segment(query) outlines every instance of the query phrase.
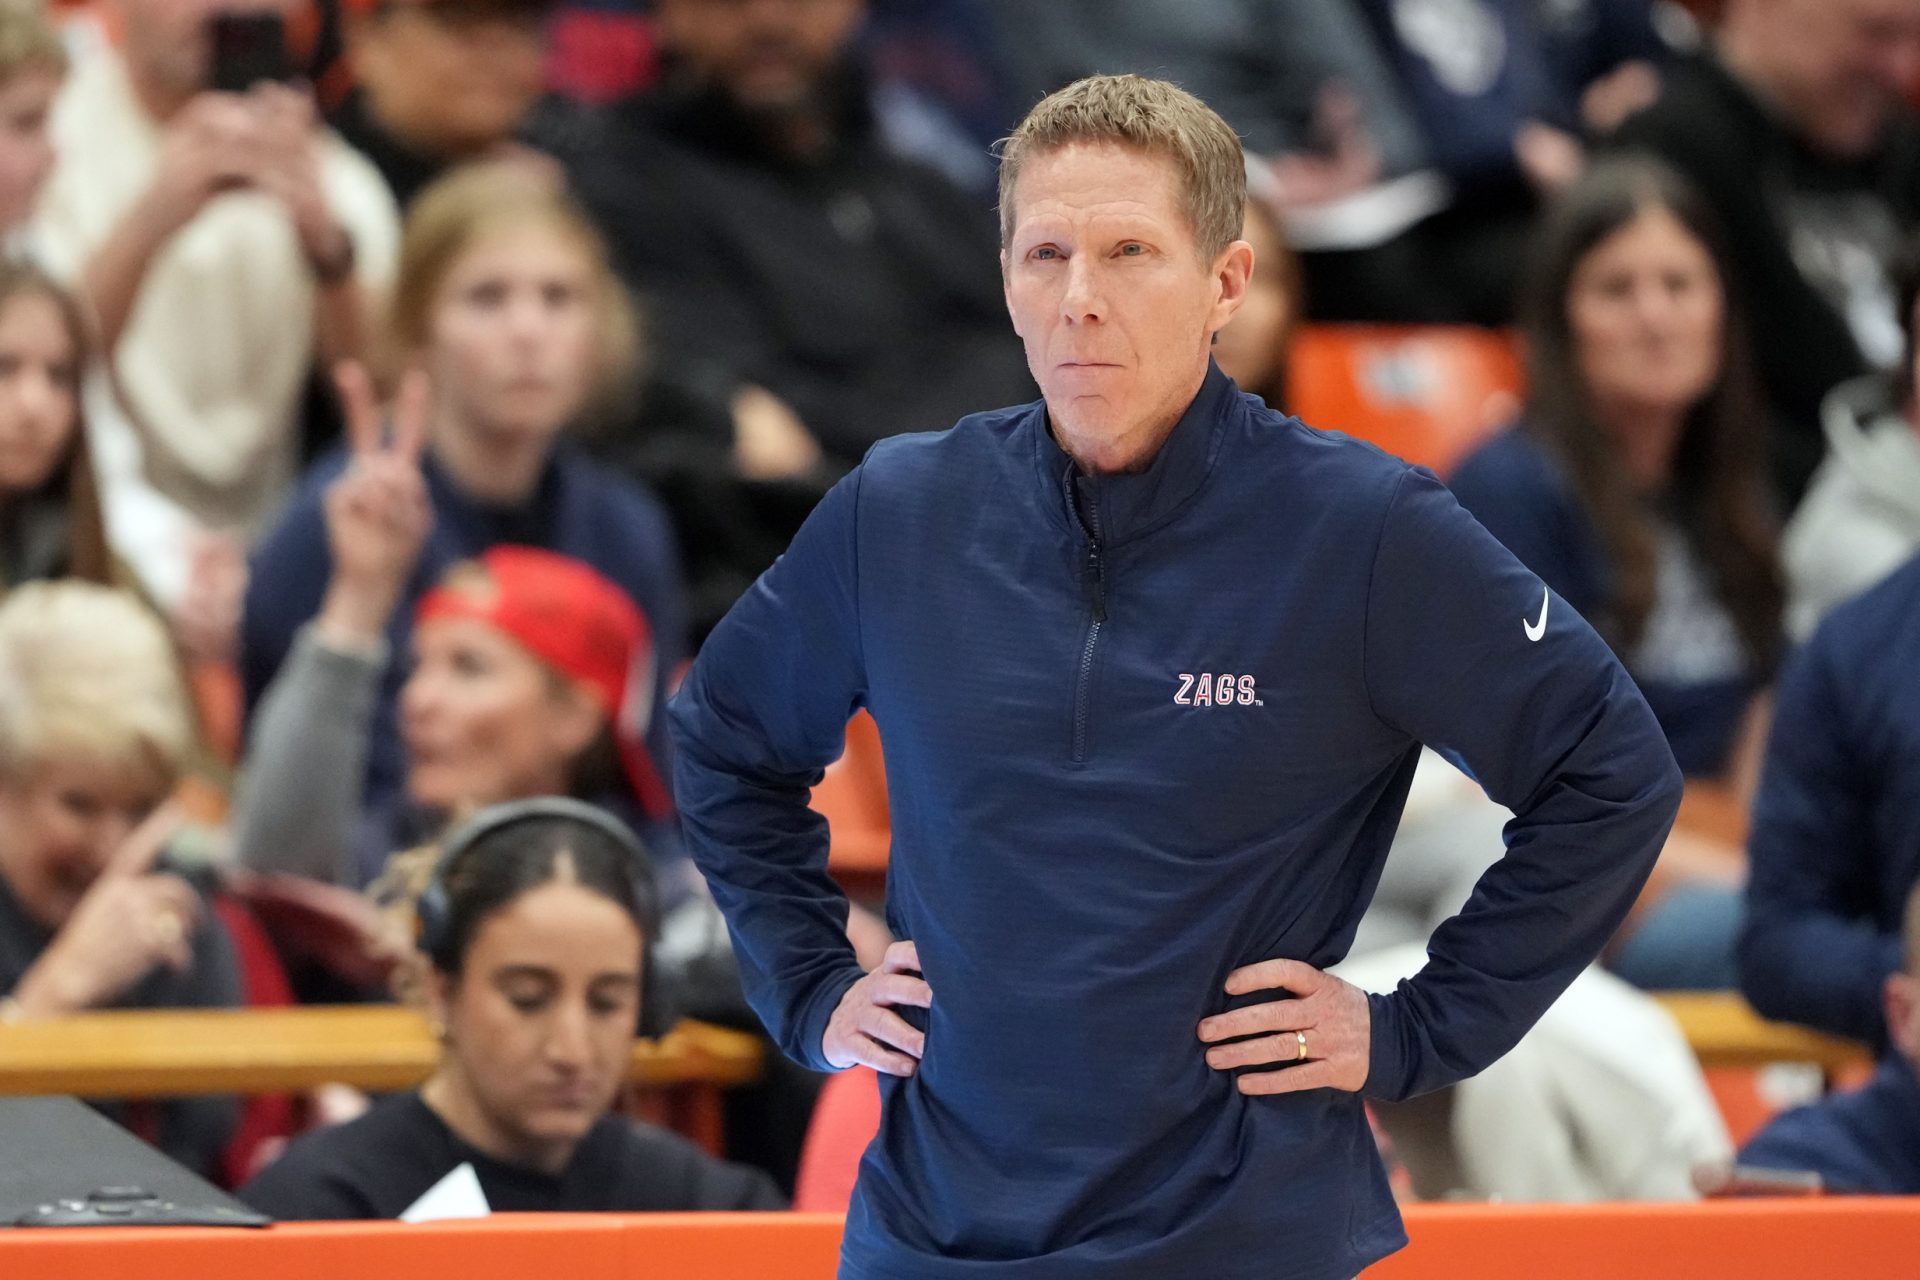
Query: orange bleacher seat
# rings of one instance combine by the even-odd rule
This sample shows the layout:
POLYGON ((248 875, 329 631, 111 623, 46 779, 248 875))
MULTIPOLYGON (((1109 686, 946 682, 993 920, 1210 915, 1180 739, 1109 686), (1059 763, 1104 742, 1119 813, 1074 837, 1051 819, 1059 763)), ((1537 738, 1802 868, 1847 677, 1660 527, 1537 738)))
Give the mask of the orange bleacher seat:
POLYGON ((856 1067, 830 1077, 822 1089, 810 1121, 797 1175, 793 1207, 796 1212, 846 1213, 862 1155, 877 1132, 882 1111, 876 1071, 866 1067, 856 1067))
POLYGON ((1393 326, 1321 324, 1303 327, 1293 347, 1287 381, 1289 408, 1310 426, 1354 435, 1444 476, 1459 459, 1514 418, 1520 406, 1525 377, 1514 339, 1509 333, 1466 326, 1393 326))
MULTIPOLYGON (((214 914, 230 938, 239 967, 244 1005, 256 1008, 288 1007, 295 1003, 292 987, 279 957, 262 926, 240 899, 220 892, 211 899, 214 914)), ((279 1141, 297 1133, 302 1121, 294 1099, 284 1094, 260 1094, 245 1099, 235 1132, 222 1154, 221 1178, 226 1186, 239 1187, 261 1166, 265 1153, 279 1141)))
POLYGON ((878 728, 869 714, 862 710, 848 722, 844 755, 830 767, 812 793, 811 806, 828 819, 831 835, 830 868, 844 881, 858 881, 864 888, 884 879, 890 845, 890 821, 884 765, 878 728))

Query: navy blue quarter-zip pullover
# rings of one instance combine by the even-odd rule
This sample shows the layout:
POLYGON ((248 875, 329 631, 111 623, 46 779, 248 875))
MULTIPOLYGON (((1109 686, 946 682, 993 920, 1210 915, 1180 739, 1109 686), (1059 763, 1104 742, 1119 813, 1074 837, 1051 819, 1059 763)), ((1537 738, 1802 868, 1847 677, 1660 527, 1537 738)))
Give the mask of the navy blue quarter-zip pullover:
POLYGON ((1328 1090, 1249 1098, 1204 1061, 1200 1018, 1282 992, 1228 1000, 1222 986, 1232 968, 1277 956, 1325 967, 1342 958, 1379 876, 1422 741, 1459 758, 1515 816, 1505 856, 1431 942, 1429 966, 1391 995, 1373 997, 1369 1095, 1399 1099, 1471 1075, 1507 1050, 1602 946, 1641 887, 1676 813, 1681 779, 1648 707, 1599 637, 1463 511, 1430 475, 1348 438, 1310 429, 1243 395, 1215 368, 1149 468, 1137 474, 1082 476, 1052 439, 1041 403, 972 417, 945 433, 885 440, 824 501, 790 548, 713 634, 672 709, 686 837, 731 925, 753 1004, 787 1053, 820 1069, 826 1020, 860 970, 844 937, 845 905, 826 871, 827 831, 806 800, 856 707, 870 707, 884 742, 894 832, 886 914, 897 936, 914 940, 934 998, 918 1073, 886 1084, 883 1126, 864 1158, 845 1236, 842 1275, 857 1280, 1132 1280, 1347 1277, 1405 1242, 1357 1094, 1328 1090))

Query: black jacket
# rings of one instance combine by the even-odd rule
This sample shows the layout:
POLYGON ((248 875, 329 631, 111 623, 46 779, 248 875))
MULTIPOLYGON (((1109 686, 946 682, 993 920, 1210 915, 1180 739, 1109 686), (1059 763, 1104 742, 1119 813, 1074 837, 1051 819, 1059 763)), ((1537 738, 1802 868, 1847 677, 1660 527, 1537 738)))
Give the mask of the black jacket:
POLYGON ((874 441, 900 432, 943 428, 964 414, 1030 398, 1034 391, 1003 305, 992 212, 932 169, 889 153, 877 138, 861 80, 848 72, 826 89, 833 137, 821 154, 802 161, 776 145, 768 124, 680 71, 614 111, 609 144, 575 171, 576 188, 598 220, 624 273, 651 305, 651 346, 659 374, 723 389, 747 382, 765 387, 794 408, 839 471, 855 463, 874 441))
MULTIPOLYGON (((1814 151, 1751 93, 1719 59, 1709 54, 1687 59, 1668 70, 1659 100, 1624 123, 1613 139, 1615 146, 1650 151, 1677 167, 1698 186, 1718 217, 1733 262, 1733 287, 1749 321, 1759 373, 1773 403, 1775 423, 1770 452, 1784 510, 1796 505, 1824 452, 1819 406, 1828 389, 1870 367, 1832 288, 1804 268, 1859 247, 1885 266, 1897 249, 1902 230, 1920 218, 1920 129, 1904 111, 1894 119, 1878 151, 1856 162, 1840 161, 1814 151)), ((1894 302, 1890 292, 1884 302, 1891 322, 1894 302)), ((1873 306, 1876 299, 1859 298, 1855 306, 1873 306)))

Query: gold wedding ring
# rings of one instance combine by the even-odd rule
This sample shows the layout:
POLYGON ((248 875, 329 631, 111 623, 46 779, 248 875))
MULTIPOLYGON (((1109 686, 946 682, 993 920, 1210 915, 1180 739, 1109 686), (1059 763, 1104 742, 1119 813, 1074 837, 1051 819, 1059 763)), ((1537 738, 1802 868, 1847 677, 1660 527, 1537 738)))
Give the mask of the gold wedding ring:
POLYGON ((1302 1030, 1296 1030, 1295 1034, 1298 1050, 1295 1061, 1305 1061, 1308 1055, 1306 1033, 1302 1030))

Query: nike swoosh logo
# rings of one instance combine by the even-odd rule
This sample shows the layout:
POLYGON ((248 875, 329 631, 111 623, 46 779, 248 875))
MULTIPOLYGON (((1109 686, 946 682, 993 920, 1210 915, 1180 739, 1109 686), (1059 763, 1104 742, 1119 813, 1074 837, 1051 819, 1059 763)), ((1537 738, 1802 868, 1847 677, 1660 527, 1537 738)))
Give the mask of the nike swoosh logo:
POLYGON ((1523 628, 1529 641, 1536 642, 1541 639, 1545 631, 1550 593, 1543 593, 1543 599, 1541 611, 1537 622, 1528 622, 1523 616, 1523 628))

